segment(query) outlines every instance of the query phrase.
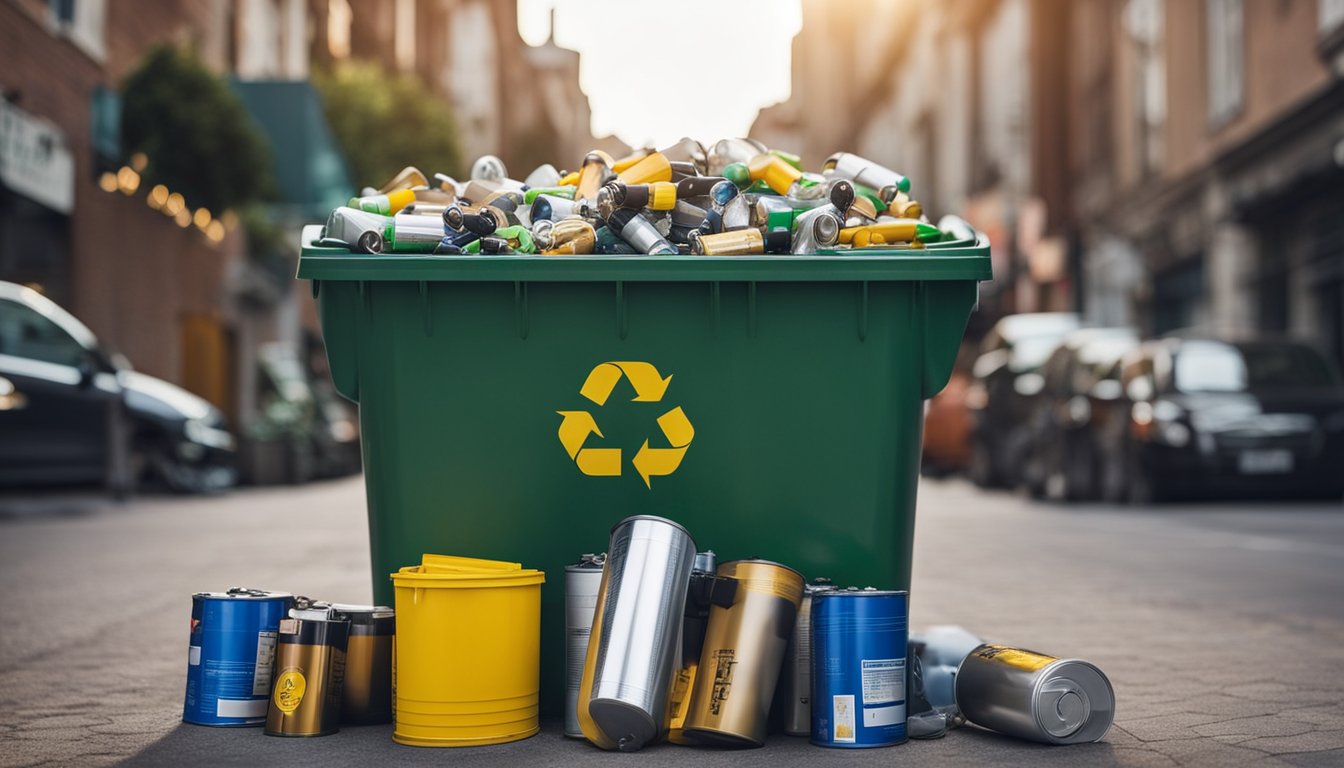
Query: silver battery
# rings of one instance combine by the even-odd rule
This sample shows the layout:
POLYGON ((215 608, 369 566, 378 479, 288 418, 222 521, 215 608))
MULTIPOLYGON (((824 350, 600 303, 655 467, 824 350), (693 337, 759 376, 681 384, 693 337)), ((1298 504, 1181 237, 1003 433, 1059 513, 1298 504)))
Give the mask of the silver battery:
POLYGON ((1090 662, 1074 659, 1061 659, 1032 651, 999 645, 984 644, 977 647, 962 661, 955 679, 956 703, 962 714, 976 725, 1024 739, 1051 744, 1091 743, 1103 738, 1113 722, 1115 702, 1112 686, 1102 671, 1090 662))
POLYGON ((668 726, 667 709, 671 680, 680 658, 680 634, 689 580, 697 549, 688 531, 677 523, 659 517, 639 515, 624 519, 613 528, 599 591, 578 700, 578 717, 583 735, 599 747, 632 752, 657 739, 668 726))
POLYGON ((602 574, 605 555, 583 554, 578 563, 566 567, 565 582, 565 595, 566 691, 564 733, 568 737, 582 738, 583 734, 579 724, 577 709, 579 692, 602 574))
POLYGON ((784 709, 784 733, 795 736, 809 736, 811 732, 811 623, 810 619, 812 598, 816 592, 835 589, 829 579, 817 578, 805 585, 803 597, 798 611, 780 679, 781 693, 784 709))

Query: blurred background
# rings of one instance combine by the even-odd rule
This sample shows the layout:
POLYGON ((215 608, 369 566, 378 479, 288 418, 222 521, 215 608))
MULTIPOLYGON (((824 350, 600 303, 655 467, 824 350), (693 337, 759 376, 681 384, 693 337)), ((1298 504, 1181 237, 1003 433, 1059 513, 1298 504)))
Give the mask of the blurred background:
POLYGON ((318 222, 363 185, 379 185, 408 164, 462 178, 477 155, 496 153, 518 179, 543 161, 572 170, 592 147, 619 157, 635 147, 745 135, 799 154, 813 170, 833 151, 850 151, 907 174, 927 212, 960 214, 992 238, 995 281, 983 285, 953 384, 929 405, 925 468, 1054 498, 1145 501, 1215 493, 1344 496, 1344 405, 1339 372, 1344 350, 1344 0, 853 0, 841 11, 828 2, 689 3, 670 24, 666 8, 616 2, 492 0, 0 0, 0 485, 101 486, 123 496, 154 485, 194 493, 245 484, 295 483, 359 471, 358 416, 331 388, 309 287, 293 279, 301 225, 318 222))

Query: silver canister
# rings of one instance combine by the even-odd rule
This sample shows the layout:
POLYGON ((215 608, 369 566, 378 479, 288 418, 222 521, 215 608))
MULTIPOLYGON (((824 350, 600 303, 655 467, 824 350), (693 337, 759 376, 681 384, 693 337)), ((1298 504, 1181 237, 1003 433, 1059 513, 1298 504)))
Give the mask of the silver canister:
POLYGON ((805 585, 804 593, 797 615, 780 678, 784 730, 786 734, 796 736, 811 736, 811 667, 812 663, 811 642, 811 603, 815 593, 834 589, 831 579, 817 578, 805 585))
POLYGON ((579 693, 578 718, 583 735, 600 748, 634 751, 657 739, 668 727, 668 703, 671 680, 680 657, 680 633, 689 580, 696 554, 696 545, 685 527, 664 518, 641 515, 624 519, 612 529, 607 558, 603 571, 579 693))
POLYGON ((565 597, 566 689, 564 735, 576 738, 583 738, 578 717, 578 699, 594 616, 594 612, 601 583, 603 564, 607 555, 583 554, 578 563, 566 567, 565 584, 565 597))
POLYGON ((1090 662, 1074 659, 1062 659, 1032 651, 1000 645, 983 644, 974 649, 961 663, 955 679, 956 704, 967 720, 983 727, 1020 738, 1051 744, 1088 743, 1098 741, 1107 733, 1114 719, 1115 698, 1111 684, 1102 671, 1090 662))

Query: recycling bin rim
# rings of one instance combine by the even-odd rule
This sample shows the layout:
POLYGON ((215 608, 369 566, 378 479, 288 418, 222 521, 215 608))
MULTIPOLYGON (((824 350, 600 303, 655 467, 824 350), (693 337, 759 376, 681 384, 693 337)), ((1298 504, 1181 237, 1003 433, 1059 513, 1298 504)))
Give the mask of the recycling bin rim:
POLYGON ((992 280, 989 240, 979 232, 973 246, 933 250, 883 251, 862 254, 828 255, 702 256, 686 255, 581 255, 577 256, 392 254, 378 255, 354 254, 345 249, 317 245, 323 227, 310 224, 303 229, 297 278, 315 280, 381 281, 519 282, 669 282, 702 281, 784 282, 921 281, 992 280))

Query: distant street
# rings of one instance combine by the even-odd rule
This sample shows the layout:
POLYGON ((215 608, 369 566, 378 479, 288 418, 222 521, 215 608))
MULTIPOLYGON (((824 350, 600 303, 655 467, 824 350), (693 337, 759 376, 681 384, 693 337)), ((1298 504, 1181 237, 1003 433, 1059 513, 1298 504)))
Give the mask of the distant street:
POLYGON ((959 480, 921 482, 912 617, 914 626, 959 623, 987 638, 1096 662, 1111 677, 1118 699, 1117 725, 1101 744, 1049 749, 967 727, 938 740, 884 750, 832 751, 808 746, 804 740, 775 736, 764 750, 723 754, 661 745, 633 758, 609 755, 560 736, 557 723, 548 723, 542 735, 516 744, 443 753, 393 745, 389 727, 346 728, 334 736, 310 740, 265 738, 258 729, 208 729, 180 724, 191 592, 237 585, 298 589, 351 602, 370 598, 362 481, 357 478, 290 489, 246 490, 215 498, 155 497, 115 506, 95 498, 18 502, 0 499, 0 766, 113 763, 326 766, 338 764, 661 765, 974 765, 1340 765, 1344 759, 1344 511, 1340 504, 1185 505, 1144 510, 1035 503, 1015 494, 983 492, 959 480))

